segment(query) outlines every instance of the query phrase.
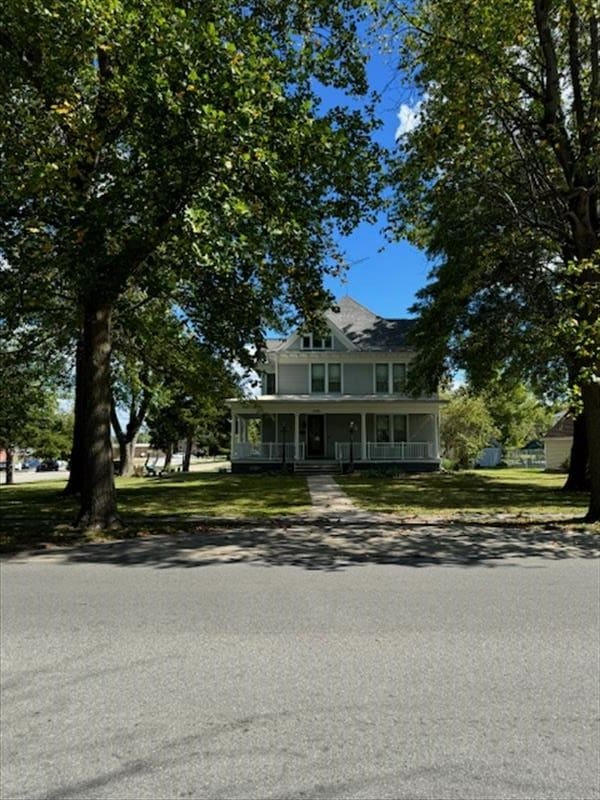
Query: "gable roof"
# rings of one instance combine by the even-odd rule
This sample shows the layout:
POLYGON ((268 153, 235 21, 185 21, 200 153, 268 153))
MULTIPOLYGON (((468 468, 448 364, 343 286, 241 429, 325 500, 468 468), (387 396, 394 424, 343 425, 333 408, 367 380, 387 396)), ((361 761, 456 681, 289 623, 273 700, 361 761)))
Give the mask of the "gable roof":
MULTIPOLYGON (((407 335, 415 321, 408 319, 389 319, 378 316, 349 296, 344 296, 337 302, 335 311, 330 309, 325 314, 325 319, 338 329, 358 351, 394 351, 408 347, 407 340, 407 335)), ((283 349, 288 339, 268 339, 267 347, 270 351, 283 349)))
POLYGON ((566 412, 561 412, 558 416, 553 425, 545 435, 544 438, 572 438, 574 431, 574 419, 566 412))
POLYGON ((407 319, 391 319, 378 316, 349 296, 345 296, 337 302, 338 311, 329 310, 325 316, 342 331, 358 350, 371 350, 378 351, 395 350, 407 347, 407 335, 415 321, 407 319))

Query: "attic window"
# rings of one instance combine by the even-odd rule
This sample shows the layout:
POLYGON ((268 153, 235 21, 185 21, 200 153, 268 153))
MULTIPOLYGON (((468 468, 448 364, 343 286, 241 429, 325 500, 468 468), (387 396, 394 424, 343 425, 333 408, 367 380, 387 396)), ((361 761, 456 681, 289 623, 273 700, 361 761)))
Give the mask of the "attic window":
POLYGON ((325 336, 317 336, 313 334, 306 334, 302 336, 302 349, 319 350, 329 350, 333 349, 333 341, 331 335, 325 336))

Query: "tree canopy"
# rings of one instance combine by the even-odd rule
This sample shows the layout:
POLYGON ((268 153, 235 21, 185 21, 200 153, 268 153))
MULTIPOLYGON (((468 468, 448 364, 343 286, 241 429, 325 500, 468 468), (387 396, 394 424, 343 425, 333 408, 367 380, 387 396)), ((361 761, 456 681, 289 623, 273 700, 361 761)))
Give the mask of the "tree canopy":
POLYGON ((367 102, 360 111, 340 105, 322 110, 317 90, 320 83, 358 96, 366 93, 364 61, 357 34, 368 5, 357 0, 314 0, 281 4, 262 0, 195 2, 191 0, 7 0, 0 29, 0 115, 4 123, 0 145, 0 251, 2 284, 13 289, 14 317, 31 313, 27 307, 62 303, 74 336, 81 334, 82 413, 85 442, 81 518, 87 524, 106 527, 117 519, 110 453, 110 361, 112 316, 119 298, 132 289, 171 302, 203 342, 225 354, 248 359, 248 341, 261 349, 264 327, 301 316, 309 319, 331 301, 321 282, 325 273, 340 269, 341 257, 334 244, 336 230, 348 232, 378 204, 380 150, 370 137, 376 123, 367 102))
POLYGON ((421 374, 436 381, 451 364, 465 367, 477 382, 504 370, 550 389, 568 383, 580 393, 587 419, 592 485, 589 519, 600 519, 600 335, 596 305, 587 298, 596 297, 600 280, 600 222, 599 199, 600 143, 600 73, 597 5, 591 0, 483 0, 479 3, 419 0, 402 9, 394 3, 393 19, 402 29, 402 61, 421 91, 417 126, 400 139, 394 173, 396 193, 393 217, 394 229, 424 247, 436 263, 427 286, 420 294, 416 309, 420 314, 415 340, 422 350, 421 374))

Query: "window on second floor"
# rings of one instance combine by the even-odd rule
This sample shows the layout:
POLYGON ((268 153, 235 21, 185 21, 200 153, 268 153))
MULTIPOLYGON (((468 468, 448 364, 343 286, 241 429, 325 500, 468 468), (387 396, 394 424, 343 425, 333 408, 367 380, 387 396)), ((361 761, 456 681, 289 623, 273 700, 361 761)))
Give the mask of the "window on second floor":
POLYGON ((341 393, 341 364, 313 364, 311 367, 311 392, 314 393, 341 393))
POLYGON ((327 364, 328 384, 328 393, 341 393, 341 364, 327 364))
POLYGON ((275 373, 266 373, 264 376, 264 390, 265 394, 270 395, 274 395, 276 392, 276 386, 275 373))
POLYGON ((380 363, 375 365, 375 393, 389 393, 389 365, 386 363, 380 363))
POLYGON ((385 363, 380 363, 375 365, 375 392, 379 394, 386 394, 391 393, 403 394, 406 386, 406 365, 403 363, 395 363, 391 364, 385 363))
POLYGON ((392 392, 400 394, 404 393, 406 385, 406 365, 402 363, 394 363, 392 366, 392 392))
POLYGON ((325 392, 325 384, 326 364, 311 364, 311 392, 316 393, 321 393, 325 392))

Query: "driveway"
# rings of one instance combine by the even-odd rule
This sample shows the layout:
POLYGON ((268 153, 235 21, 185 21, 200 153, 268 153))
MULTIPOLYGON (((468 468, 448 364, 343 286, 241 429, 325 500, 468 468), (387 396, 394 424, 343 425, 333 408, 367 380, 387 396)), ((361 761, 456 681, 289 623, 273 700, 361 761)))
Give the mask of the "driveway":
POLYGON ((191 557, 175 558, 170 547, 138 542, 53 552, 2 562, 2 796, 5 800, 49 798, 132 798, 528 798, 598 798, 598 646, 598 560, 568 554, 480 560, 467 567, 454 560, 384 564, 350 560, 336 569, 318 558, 293 561, 257 557, 252 563, 211 563, 191 557))

